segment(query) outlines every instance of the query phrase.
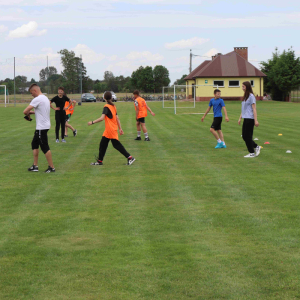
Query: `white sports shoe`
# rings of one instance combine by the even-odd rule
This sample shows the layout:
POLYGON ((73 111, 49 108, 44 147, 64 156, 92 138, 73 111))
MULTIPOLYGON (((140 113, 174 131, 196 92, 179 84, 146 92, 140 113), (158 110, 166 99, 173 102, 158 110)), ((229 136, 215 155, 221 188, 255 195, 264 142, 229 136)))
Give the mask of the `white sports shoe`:
POLYGON ((258 156, 259 156, 261 149, 260 145, 259 147, 258 145, 255 149, 255 155, 258 156))
POLYGON ((250 153, 247 155, 243 157, 247 158, 254 158, 256 156, 255 153, 250 153))

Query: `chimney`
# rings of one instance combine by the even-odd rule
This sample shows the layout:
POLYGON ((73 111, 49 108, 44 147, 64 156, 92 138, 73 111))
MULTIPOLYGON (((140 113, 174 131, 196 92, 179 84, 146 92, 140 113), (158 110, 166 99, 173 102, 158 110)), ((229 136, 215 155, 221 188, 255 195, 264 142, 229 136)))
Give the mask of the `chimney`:
POLYGON ((234 47, 234 51, 246 60, 248 61, 248 47, 234 47))
POLYGON ((219 53, 215 54, 217 55, 212 56, 212 60, 213 60, 217 57, 223 54, 219 53))

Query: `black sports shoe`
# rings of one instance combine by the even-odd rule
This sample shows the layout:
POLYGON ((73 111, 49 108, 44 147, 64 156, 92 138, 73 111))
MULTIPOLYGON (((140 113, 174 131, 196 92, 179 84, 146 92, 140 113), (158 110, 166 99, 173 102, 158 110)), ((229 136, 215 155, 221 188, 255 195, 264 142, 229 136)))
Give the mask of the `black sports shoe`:
POLYGON ((149 137, 148 137, 144 139, 146 140, 144 141, 150 141, 149 137))
POLYGON ((73 132, 74 137, 77 136, 77 131, 76 128, 73 132))
POLYGON ((135 158, 131 156, 131 157, 128 158, 128 161, 127 165, 131 165, 135 160, 135 158))
POLYGON ((103 162, 99 160, 96 161, 96 162, 89 164, 92 165, 103 165, 103 162))
POLYGON ((28 171, 33 172, 38 172, 39 170, 38 171, 38 166, 32 165, 29 169, 28 167, 28 171))
POLYGON ((134 139, 136 140, 141 140, 141 137, 137 137, 137 138, 134 139))
POLYGON ((53 168, 49 166, 48 165, 48 169, 44 172, 47 173, 55 172, 55 168, 53 168))

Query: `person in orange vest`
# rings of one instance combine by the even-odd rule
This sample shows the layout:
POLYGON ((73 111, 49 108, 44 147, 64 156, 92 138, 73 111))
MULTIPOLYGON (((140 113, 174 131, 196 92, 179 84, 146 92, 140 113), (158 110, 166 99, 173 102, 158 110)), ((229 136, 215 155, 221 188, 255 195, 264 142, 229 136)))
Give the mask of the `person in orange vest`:
POLYGON ((152 116, 156 116, 155 115, 149 107, 144 99, 139 96, 139 90, 138 92, 137 90, 133 92, 135 109, 136 110, 137 132, 137 138, 134 140, 141 140, 141 128, 142 128, 144 133, 145 139, 145 141, 150 141, 145 123, 145 117, 147 117, 147 109, 151 114, 152 116))
POLYGON ((111 141, 114 148, 117 150, 127 158, 127 165, 131 165, 136 159, 130 155, 125 149, 123 145, 120 142, 118 136, 118 128, 120 135, 124 135, 121 125, 117 112, 116 106, 112 103, 112 96, 111 92, 105 92, 104 98, 107 102, 103 109, 102 116, 94 121, 87 122, 89 126, 102 121, 105 120, 105 129, 100 143, 98 160, 90 165, 103 165, 103 161, 109 142, 111 141))
POLYGON ((65 102, 66 114, 65 132, 65 137, 68 137, 67 133, 67 129, 70 128, 73 132, 74 138, 77 134, 77 130, 72 127, 68 122, 70 121, 70 119, 74 112, 74 109, 76 105, 76 101, 74 100, 70 100, 65 102))

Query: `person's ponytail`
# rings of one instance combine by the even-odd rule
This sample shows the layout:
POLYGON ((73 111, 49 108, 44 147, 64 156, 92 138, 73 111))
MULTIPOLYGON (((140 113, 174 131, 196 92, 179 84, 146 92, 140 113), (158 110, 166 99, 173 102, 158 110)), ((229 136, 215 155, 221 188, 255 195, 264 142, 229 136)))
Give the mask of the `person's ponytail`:
POLYGON ((113 102, 112 101, 112 96, 111 92, 107 91, 109 92, 105 92, 104 97, 104 98, 107 102, 109 104, 113 106, 114 106, 113 102))

